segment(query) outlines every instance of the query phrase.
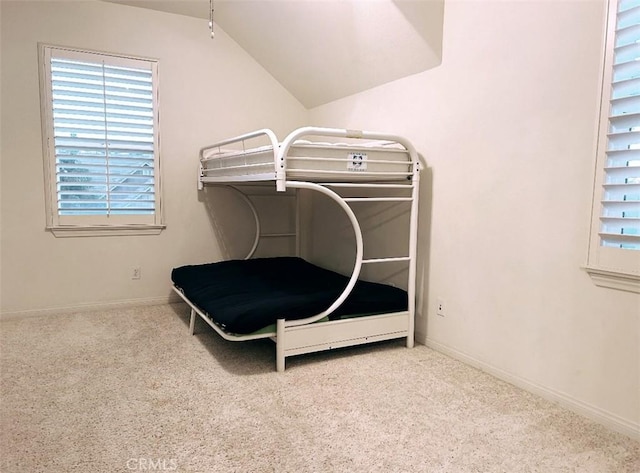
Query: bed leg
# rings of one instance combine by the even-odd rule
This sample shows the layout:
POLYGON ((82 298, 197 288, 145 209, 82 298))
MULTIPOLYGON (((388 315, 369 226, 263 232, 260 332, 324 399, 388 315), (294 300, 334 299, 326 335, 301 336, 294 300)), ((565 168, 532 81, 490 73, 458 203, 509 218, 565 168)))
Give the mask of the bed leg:
POLYGON ((276 327, 276 368, 277 372, 284 372, 285 370, 284 338, 285 328, 284 319, 278 319, 276 327))
POLYGON ((407 338, 406 344, 407 348, 413 348, 414 346, 414 335, 412 334, 410 334, 407 338))
POLYGON ((190 335, 194 335, 195 323, 196 313, 194 309, 191 309, 190 323, 189 328, 189 333, 190 335))

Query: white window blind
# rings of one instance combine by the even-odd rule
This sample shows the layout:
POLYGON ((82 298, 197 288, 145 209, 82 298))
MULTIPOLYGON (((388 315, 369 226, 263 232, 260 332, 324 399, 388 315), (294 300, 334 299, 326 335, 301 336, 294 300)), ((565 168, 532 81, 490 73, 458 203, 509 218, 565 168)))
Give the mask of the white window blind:
POLYGON ((615 32, 612 56, 611 84, 606 157, 601 216, 601 228, 600 233, 602 245, 631 250, 640 250, 640 0, 620 0, 617 6, 615 32))
POLYGON ((157 61, 41 45, 41 67, 45 156, 47 178, 50 191, 48 195, 48 227, 52 229, 112 228, 119 229, 144 226, 161 227, 157 83, 157 61))
POLYGON ((588 260, 586 268, 596 285, 640 293, 640 0, 609 0, 602 80, 601 110, 599 126, 591 235, 588 260))

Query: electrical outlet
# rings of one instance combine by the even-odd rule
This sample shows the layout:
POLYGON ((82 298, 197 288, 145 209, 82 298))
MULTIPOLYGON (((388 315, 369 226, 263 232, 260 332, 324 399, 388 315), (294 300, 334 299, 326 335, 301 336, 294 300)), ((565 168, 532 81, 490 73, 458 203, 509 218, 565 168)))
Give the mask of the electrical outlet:
POLYGON ((442 317, 446 316, 445 315, 445 305, 444 301, 440 298, 438 298, 437 301, 436 314, 442 317))
POLYGON ((136 280, 141 278, 141 268, 139 267, 133 267, 131 273, 131 279, 136 280))

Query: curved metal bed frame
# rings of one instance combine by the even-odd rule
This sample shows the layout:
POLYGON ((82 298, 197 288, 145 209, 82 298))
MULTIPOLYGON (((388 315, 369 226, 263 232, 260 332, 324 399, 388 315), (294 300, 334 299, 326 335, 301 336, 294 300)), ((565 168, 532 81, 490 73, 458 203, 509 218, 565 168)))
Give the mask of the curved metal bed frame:
MULTIPOLYGON (((174 286, 174 290, 191 308, 190 333, 194 333, 196 313, 226 340, 241 341, 270 338, 276 342, 276 371, 284 371, 286 357, 299 354, 390 339, 407 337, 406 347, 414 346, 416 258, 420 161, 418 154, 412 144, 403 137, 381 133, 330 128, 305 127, 294 131, 280 144, 271 130, 263 129, 219 142, 201 149, 198 185, 200 190, 207 184, 224 184, 234 189, 248 205, 254 217, 256 228, 256 236, 246 259, 253 257, 262 236, 259 214, 254 204, 237 186, 248 182, 275 181, 276 190, 281 193, 289 189, 305 189, 321 193, 336 202, 349 219, 355 236, 356 254, 354 265, 347 285, 342 293, 326 310, 307 318, 295 320, 277 319, 276 330, 246 335, 231 334, 224 331, 174 286), (385 173, 380 171, 356 174, 349 171, 314 169, 309 173, 314 176, 312 181, 291 178, 293 161, 347 161, 349 159, 292 157, 288 156, 293 145, 304 136, 382 140, 400 144, 409 158, 406 162, 409 168, 406 172, 385 173), (405 261, 409 264, 407 285, 408 307, 406 311, 316 323, 334 312, 347 298, 358 280, 363 265, 405 261), (410 213, 408 255, 396 257, 364 259, 364 240, 359 221, 350 206, 350 202, 407 202, 411 207, 410 213), (403 189, 411 192, 409 197, 388 196, 343 197, 335 190, 344 188, 383 191, 403 189), (265 158, 273 154, 273 169, 267 167, 265 162, 238 164, 247 154, 264 153, 265 158), (232 160, 232 165, 216 167, 222 174, 216 176, 207 171, 207 165, 219 158, 232 160), (244 143, 257 138, 266 138, 269 144, 256 152, 254 148, 247 149, 244 143), (223 146, 241 143, 243 150, 231 153, 222 152, 223 146), (331 182, 319 176, 344 179, 338 182, 331 182), (205 155, 209 150, 218 148, 219 152, 212 156, 205 155), (349 177, 358 177, 357 182, 348 180, 349 177), (393 182, 401 179, 406 183, 393 182)), ((385 164, 385 160, 373 161, 385 164)), ((300 243, 295 246, 299 253, 300 243)), ((299 239, 300 231, 295 235, 299 239)))

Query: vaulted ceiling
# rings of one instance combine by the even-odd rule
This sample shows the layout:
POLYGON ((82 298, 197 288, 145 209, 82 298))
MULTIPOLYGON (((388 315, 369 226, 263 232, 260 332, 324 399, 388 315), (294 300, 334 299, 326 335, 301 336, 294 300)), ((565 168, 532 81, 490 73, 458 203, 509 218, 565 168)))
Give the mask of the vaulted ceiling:
MULTIPOLYGON (((308 109, 437 66, 441 60, 442 34, 444 0, 214 0, 214 22, 228 34, 300 101, 308 109)), ((112 2, 190 16, 203 19, 203 32, 208 30, 210 0, 105 0, 112 2)))

